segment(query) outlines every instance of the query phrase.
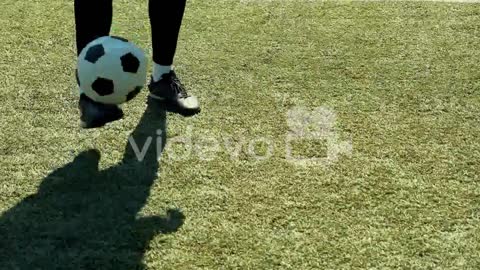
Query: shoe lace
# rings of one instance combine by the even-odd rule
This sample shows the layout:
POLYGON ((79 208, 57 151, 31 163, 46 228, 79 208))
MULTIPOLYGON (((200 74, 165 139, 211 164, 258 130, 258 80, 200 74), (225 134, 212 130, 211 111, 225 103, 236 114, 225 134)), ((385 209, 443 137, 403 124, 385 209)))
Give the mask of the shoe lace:
POLYGON ((174 72, 172 72, 169 74, 170 86, 175 92, 180 94, 181 96, 181 97, 185 98, 189 96, 185 88, 181 83, 180 81, 176 76, 174 72))

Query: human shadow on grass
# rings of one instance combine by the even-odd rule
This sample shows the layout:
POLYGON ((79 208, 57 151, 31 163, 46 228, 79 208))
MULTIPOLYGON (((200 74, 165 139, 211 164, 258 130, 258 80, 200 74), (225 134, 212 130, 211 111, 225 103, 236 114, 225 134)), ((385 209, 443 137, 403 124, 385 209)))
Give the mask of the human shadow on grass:
POLYGON ((0 269, 77 269, 110 269, 121 270, 146 269, 142 262, 144 253, 153 237, 160 233, 166 234, 176 232, 183 225, 184 217, 180 210, 173 209, 167 210, 166 216, 140 217, 136 216, 145 204, 158 171, 158 151, 156 143, 160 143, 160 153, 165 146, 166 130, 166 114, 164 110, 149 104, 138 125, 131 135, 130 140, 126 145, 124 157, 120 163, 115 166, 102 171, 97 168, 101 156, 97 150, 91 150, 81 153, 70 163, 54 171, 43 180, 37 193, 26 198, 17 205, 6 212, 0 218, 0 269), (138 159, 137 154, 145 154, 143 161, 138 159), (143 146, 149 141, 150 147, 143 146), (162 135, 159 140, 159 129, 162 135))

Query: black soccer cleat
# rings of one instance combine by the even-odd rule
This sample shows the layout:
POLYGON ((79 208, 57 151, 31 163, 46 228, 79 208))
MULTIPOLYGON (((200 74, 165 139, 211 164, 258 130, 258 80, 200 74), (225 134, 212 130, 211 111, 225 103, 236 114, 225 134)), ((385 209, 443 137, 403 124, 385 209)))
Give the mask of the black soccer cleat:
POLYGON ((98 128, 103 126, 108 123, 121 119, 123 116, 123 111, 116 105, 104 104, 96 102, 91 99, 83 93, 80 96, 78 107, 80 111, 80 127, 87 129, 94 128, 98 128))
POLYGON ((149 96, 154 99, 159 101, 165 105, 165 110, 172 112, 177 113, 183 116, 192 116, 199 113, 201 109, 197 98, 188 94, 173 70, 169 72, 171 73, 164 74, 159 81, 155 82, 152 77, 149 85, 148 86, 150 92, 149 96))

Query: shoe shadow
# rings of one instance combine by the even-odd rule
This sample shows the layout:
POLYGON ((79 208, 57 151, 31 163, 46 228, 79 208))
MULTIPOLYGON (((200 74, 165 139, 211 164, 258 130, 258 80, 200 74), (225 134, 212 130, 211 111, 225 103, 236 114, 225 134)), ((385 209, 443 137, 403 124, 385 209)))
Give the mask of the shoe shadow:
POLYGON ((167 234, 175 232, 182 226, 185 217, 179 209, 169 209, 165 216, 136 217, 145 204, 158 171, 158 150, 162 151, 166 141, 166 114, 164 110, 149 104, 145 112, 126 145, 124 157, 120 163, 115 166, 102 171, 97 168, 101 156, 97 150, 91 150, 81 153, 70 163, 54 171, 43 180, 37 193, 28 197, 6 212, 0 218, 0 269, 112 269, 119 270, 146 269, 142 262, 144 254, 152 238, 159 233, 167 234), (144 155, 141 161, 137 158, 139 151, 144 155), (161 141, 159 139, 158 130, 162 131, 161 141), (142 147, 150 141, 150 148, 142 147), (160 141, 160 150, 155 144, 160 141))

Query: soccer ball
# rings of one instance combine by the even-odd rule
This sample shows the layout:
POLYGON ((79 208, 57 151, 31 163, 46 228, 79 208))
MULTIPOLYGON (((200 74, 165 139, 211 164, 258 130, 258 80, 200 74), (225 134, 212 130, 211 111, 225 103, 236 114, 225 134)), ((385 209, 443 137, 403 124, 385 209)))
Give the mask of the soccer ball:
POLYGON ((143 50, 138 47, 124 38, 112 36, 105 36, 96 39, 89 43, 80 53, 78 59, 76 75, 80 91, 96 102, 107 104, 120 104, 131 100, 139 93, 146 83, 147 61, 143 50))

